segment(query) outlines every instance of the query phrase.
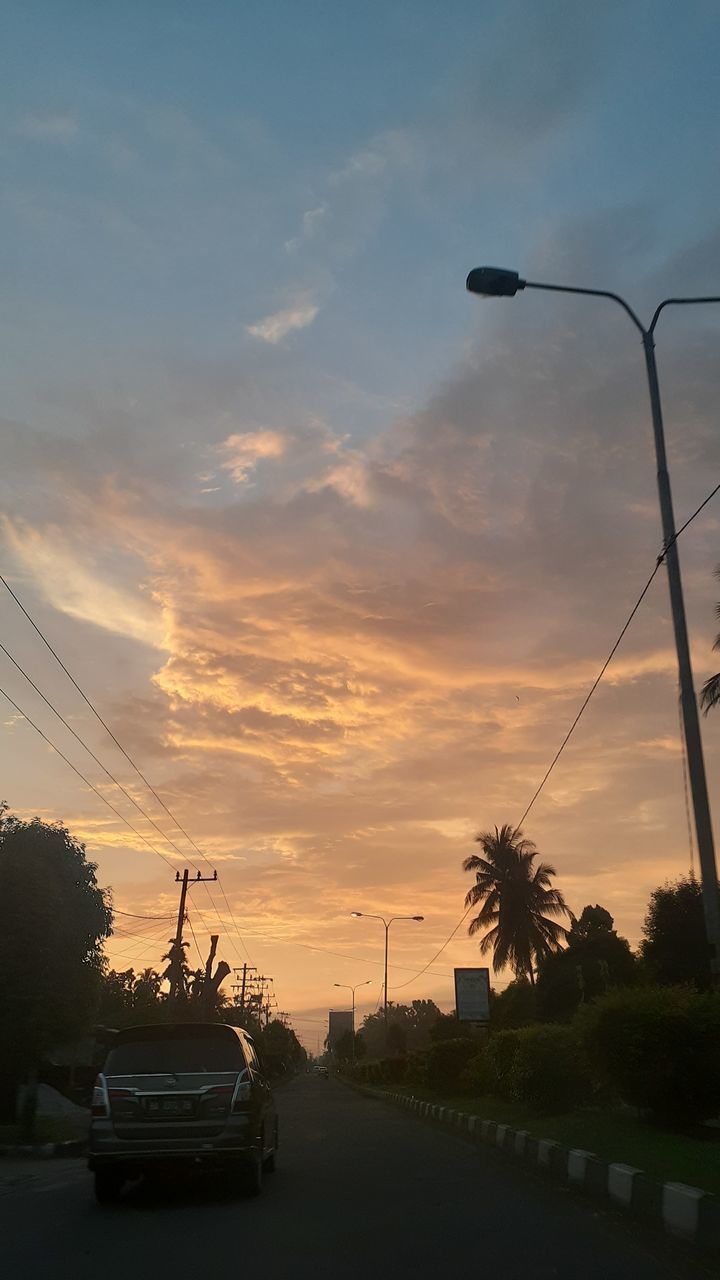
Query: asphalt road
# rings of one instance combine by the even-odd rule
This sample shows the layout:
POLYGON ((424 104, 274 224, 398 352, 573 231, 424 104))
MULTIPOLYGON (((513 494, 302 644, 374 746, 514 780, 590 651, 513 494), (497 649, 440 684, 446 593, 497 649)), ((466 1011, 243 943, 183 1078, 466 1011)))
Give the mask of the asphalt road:
POLYGON ((502 1153, 473 1146, 388 1105, 368 1099, 336 1082, 305 1076, 277 1092, 282 1134, 277 1173, 268 1177, 260 1200, 242 1200, 224 1185, 197 1179, 159 1188, 140 1183, 127 1189, 119 1205, 101 1209, 94 1204, 90 1177, 80 1161, 52 1161, 10 1172, 0 1164, 0 1256, 3 1274, 16 1280, 163 1280, 251 1280, 360 1280, 405 1277, 417 1280, 491 1275, 498 1280, 656 1280, 703 1275, 681 1250, 511 1163, 502 1153))

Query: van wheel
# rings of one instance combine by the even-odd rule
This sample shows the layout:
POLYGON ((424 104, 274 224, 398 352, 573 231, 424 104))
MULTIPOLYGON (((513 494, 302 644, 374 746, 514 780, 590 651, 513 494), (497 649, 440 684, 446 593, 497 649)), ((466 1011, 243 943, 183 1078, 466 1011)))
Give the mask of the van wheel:
POLYGON ((244 1194, 249 1197, 257 1197, 262 1191, 263 1174, 262 1141, 243 1170, 242 1177, 242 1189, 244 1194))
POLYGON ((117 1202, 124 1182, 124 1176, 115 1169, 96 1169, 94 1173, 94 1189, 96 1201, 100 1204, 104 1205, 117 1202))

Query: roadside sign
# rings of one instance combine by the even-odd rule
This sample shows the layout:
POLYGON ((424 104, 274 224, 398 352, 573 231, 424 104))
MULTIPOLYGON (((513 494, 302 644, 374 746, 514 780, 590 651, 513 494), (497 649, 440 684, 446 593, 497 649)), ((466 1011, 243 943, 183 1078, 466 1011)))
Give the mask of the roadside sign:
POLYGON ((328 1044, 328 1048, 330 1052, 334 1052, 337 1044, 344 1034, 348 1032, 352 1033, 353 1029, 353 1015, 351 1010, 345 1011, 340 1011, 330 1010, 329 1015, 328 1044))
POLYGON ((456 1009, 458 1020, 483 1024, 489 1021, 489 968, 454 968, 456 1009))

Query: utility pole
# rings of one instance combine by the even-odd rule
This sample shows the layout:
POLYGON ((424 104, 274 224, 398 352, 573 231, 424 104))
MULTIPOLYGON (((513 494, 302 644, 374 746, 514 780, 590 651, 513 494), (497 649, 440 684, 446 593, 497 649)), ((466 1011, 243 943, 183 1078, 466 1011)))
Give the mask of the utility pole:
MULTIPOLYGON (((235 975, 242 973, 242 980, 233 984, 232 989, 235 994, 236 999, 242 1012, 245 1012, 246 996, 248 985, 248 975, 253 974, 257 972, 256 968, 244 963, 241 970, 238 968, 234 970, 235 975)), ((254 980, 250 978, 250 985, 254 980)))
POLYGON ((186 915, 186 903, 189 884, 194 883, 212 882, 217 880, 217 871, 210 877, 203 877, 199 870, 191 882, 187 867, 181 878, 179 870, 176 874, 175 881, 181 885, 176 934, 170 950, 169 976, 170 980, 170 1000, 176 999, 185 994, 182 973, 184 956, 182 945, 183 927, 186 915))

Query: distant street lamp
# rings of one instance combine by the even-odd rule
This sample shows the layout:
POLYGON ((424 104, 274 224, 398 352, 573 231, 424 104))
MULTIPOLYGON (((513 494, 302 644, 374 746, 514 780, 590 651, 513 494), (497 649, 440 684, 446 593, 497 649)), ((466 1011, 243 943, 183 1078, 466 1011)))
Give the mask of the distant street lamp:
POLYGON ((384 989, 384 1020, 386 1047, 387 1047, 387 1032, 388 1026, 387 1022, 388 1008, 388 966, 389 932, 391 924, 398 921, 407 921, 422 922, 425 918, 421 915, 394 917, 387 920, 383 916, 354 911, 350 915, 355 918, 367 918, 379 920, 383 923, 385 930, 384 989))
POLYGON ((682 715, 701 873, 705 924, 713 982, 716 987, 720 980, 720 904, 714 844, 697 704, 695 694, 682 586, 671 490, 666 455, 660 393, 655 353, 654 333, 662 311, 668 306, 720 303, 720 296, 679 297, 665 299, 657 306, 649 326, 645 327, 625 300, 617 294, 609 291, 532 282, 521 279, 517 272, 491 267, 481 267, 470 271, 466 283, 467 291, 487 297, 514 297, 519 290, 533 289, 606 298, 621 306, 641 335, 647 371, 657 467, 657 477, 664 543, 663 552, 667 567, 671 607, 680 679, 682 715))
POLYGON ((372 980, 366 980, 365 982, 354 985, 348 984, 334 983, 334 986, 345 989, 350 989, 352 993, 352 1042, 351 1059, 354 1065, 355 1059, 355 991, 360 987, 372 984, 372 980))

